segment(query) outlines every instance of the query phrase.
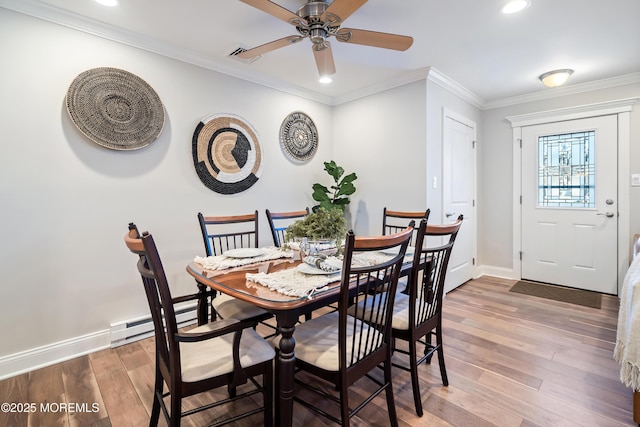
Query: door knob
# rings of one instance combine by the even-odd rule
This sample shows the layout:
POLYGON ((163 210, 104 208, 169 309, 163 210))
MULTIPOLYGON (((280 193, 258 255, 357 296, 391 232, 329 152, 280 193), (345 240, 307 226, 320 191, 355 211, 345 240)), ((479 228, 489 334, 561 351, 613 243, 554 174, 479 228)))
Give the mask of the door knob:
POLYGON ((457 213, 453 212, 447 212, 446 211, 445 216, 448 218, 455 215, 457 213))
POLYGON ((612 212, 607 212, 605 213, 597 213, 597 215, 602 215, 607 217, 608 218, 614 217, 615 214, 612 212))

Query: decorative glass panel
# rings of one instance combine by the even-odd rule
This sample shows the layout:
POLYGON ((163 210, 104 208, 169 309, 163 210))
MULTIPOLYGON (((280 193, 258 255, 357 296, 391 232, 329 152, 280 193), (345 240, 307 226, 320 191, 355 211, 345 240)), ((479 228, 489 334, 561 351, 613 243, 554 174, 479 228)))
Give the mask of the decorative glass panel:
POLYGON ((566 134, 543 136, 538 138, 538 188, 538 207, 585 208, 595 208, 595 131, 586 131, 566 134))

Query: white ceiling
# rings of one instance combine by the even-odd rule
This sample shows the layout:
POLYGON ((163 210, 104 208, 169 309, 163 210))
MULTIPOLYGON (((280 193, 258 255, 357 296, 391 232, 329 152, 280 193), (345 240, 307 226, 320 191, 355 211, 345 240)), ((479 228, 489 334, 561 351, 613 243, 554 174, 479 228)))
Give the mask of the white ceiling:
MULTIPOLYGON (((413 36, 414 42, 408 51, 402 52, 331 41, 337 70, 331 85, 320 84, 309 39, 271 52, 250 63, 229 57, 229 53, 238 47, 249 48, 296 33, 293 26, 237 0, 120 0, 120 7, 107 8, 89 0, 0 0, 0 6, 26 13, 263 84, 331 103, 355 97, 359 93, 376 90, 424 77, 429 69, 435 69, 441 77, 467 90, 480 107, 506 99, 555 90, 544 88, 537 77, 544 72, 559 68, 575 69, 567 87, 595 82, 640 81, 640 0, 531 0, 531 6, 520 14, 506 15, 499 12, 506 0, 370 0, 345 21, 343 26, 413 36)), ((294 12, 305 0, 275 0, 278 4, 294 12)))

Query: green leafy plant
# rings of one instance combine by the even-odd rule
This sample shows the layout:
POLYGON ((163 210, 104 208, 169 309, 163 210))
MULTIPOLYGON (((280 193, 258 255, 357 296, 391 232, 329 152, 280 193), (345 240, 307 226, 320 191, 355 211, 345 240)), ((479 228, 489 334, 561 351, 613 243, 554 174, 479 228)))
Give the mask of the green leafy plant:
POLYGON ((311 240, 322 240, 326 239, 340 242, 345 238, 346 232, 346 220, 341 210, 335 209, 328 210, 324 208, 321 208, 311 213, 304 218, 296 221, 289 226, 286 231, 286 240, 292 240, 295 238, 301 238, 306 237, 311 240))
POLYGON ((357 175, 354 172, 343 177, 345 172, 343 168, 339 166, 333 160, 329 162, 324 162, 325 170, 334 180, 334 184, 330 188, 318 183, 312 184, 313 192, 312 196, 315 201, 320 203, 312 208, 314 212, 321 208, 329 210, 336 210, 345 211, 346 205, 350 203, 349 196, 353 194, 356 190, 353 181, 357 179, 357 175))

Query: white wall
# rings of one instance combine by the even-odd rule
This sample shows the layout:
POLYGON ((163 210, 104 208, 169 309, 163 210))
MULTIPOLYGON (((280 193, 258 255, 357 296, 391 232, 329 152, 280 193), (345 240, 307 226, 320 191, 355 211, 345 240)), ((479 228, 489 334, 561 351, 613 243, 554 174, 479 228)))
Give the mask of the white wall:
POLYGON ((334 152, 336 162, 345 168, 346 173, 357 172, 358 178, 354 183, 357 189, 351 200, 349 211, 355 234, 380 234, 382 230, 382 213, 384 206, 396 210, 418 211, 426 208, 425 178, 426 174, 426 81, 422 80, 334 107, 333 117, 334 129, 334 152))
MULTIPOLYGON (((107 344, 109 324, 149 313, 132 258, 121 241, 130 220, 154 234, 175 292, 193 291, 193 282, 183 269, 188 261, 203 251, 196 219, 197 212, 228 214, 261 211, 261 244, 271 244, 264 208, 289 210, 313 205, 310 186, 315 182, 331 183, 322 163, 331 159, 359 176, 349 213, 356 234, 379 234, 383 206, 401 210, 432 209, 432 219, 441 218, 442 194, 428 185, 433 175, 441 182, 442 108, 447 108, 478 123, 478 264, 512 269, 512 132, 506 116, 640 95, 640 84, 482 111, 428 78, 334 107, 315 102, 2 9, 0 8, 0 55, 4 64, 0 86, 0 127, 3 137, 0 147, 0 274, 0 332, 5 339, 0 352, 0 377, 16 367, 21 358, 54 361, 58 354, 50 348, 70 346, 66 340, 86 342, 77 348, 88 351, 107 344), (99 147, 79 133, 68 117, 63 99, 72 80, 84 70, 104 66, 121 68, 142 77, 156 90, 165 105, 166 125, 158 140, 142 150, 118 152, 99 147), (264 154, 264 168, 257 184, 241 194, 223 196, 210 191, 197 179, 191 155, 191 139, 198 121, 212 113, 231 113, 245 118, 258 131, 264 154), (321 139, 316 157, 304 165, 293 164, 281 153, 277 133, 284 117, 294 110, 306 111, 315 121, 321 139)), ((640 158, 640 105, 631 112, 631 159, 640 158)), ((640 187, 631 187, 631 232, 640 232, 640 187)), ((632 162, 631 173, 640 173, 640 166, 632 162)))
POLYGON ((3 64, 0 82, 2 143, 0 147, 0 197, 2 204, 0 227, 0 270, 2 274, 0 305, 0 333, 5 341, 0 350, 0 366, 11 355, 91 334, 91 345, 107 344, 109 324, 149 313, 133 257, 124 246, 122 238, 130 221, 153 233, 175 292, 194 291, 194 282, 185 271, 186 263, 204 252, 196 216, 198 211, 213 214, 239 214, 260 210, 260 243, 272 244, 263 209, 298 209, 311 204, 311 183, 325 178, 322 162, 333 157, 332 108, 308 100, 19 14, 0 8, 0 54, 3 64), (83 136, 70 121, 65 106, 65 94, 73 79, 84 70, 104 66, 121 68, 140 76, 155 89, 165 106, 166 125, 158 140, 142 150, 119 152, 100 147, 83 136), (191 151, 191 139, 198 121, 212 113, 231 113, 243 117, 257 130, 264 153, 262 177, 251 189, 236 195, 218 195, 204 186, 195 173, 191 151), (281 152, 277 131, 286 115, 295 110, 303 110, 313 118, 319 131, 319 149, 314 159, 303 165, 292 164, 281 152))
MULTIPOLYGON (((478 240, 479 265, 508 270, 513 269, 513 228, 512 207, 513 187, 512 183, 513 165, 513 138, 512 127, 506 117, 510 116, 558 109, 640 96, 640 83, 558 97, 551 99, 525 103, 483 111, 482 151, 479 160, 479 173, 482 184, 479 196, 481 202, 479 206, 482 225, 479 229, 478 240)), ((640 104, 635 104, 631 112, 630 149, 630 173, 640 173, 640 132, 640 104)), ((640 233, 640 187, 630 187, 630 179, 622 187, 630 191, 630 227, 629 246, 633 233, 640 233)))
MULTIPOLYGON (((476 135, 480 136, 482 126, 480 110, 434 81, 428 79, 427 92, 427 181, 427 196, 428 206, 431 210, 430 223, 444 223, 445 219, 442 206, 443 200, 442 190, 443 176, 443 138, 444 108, 477 124, 476 135), (437 181, 437 189, 431 185, 433 176, 437 181)), ((476 149, 482 151, 483 141, 479 138, 476 149)), ((478 182, 476 187, 481 188, 481 182, 478 182)))

